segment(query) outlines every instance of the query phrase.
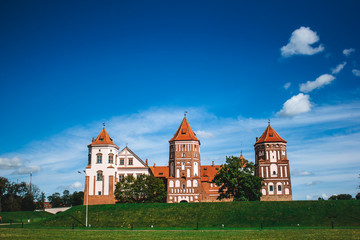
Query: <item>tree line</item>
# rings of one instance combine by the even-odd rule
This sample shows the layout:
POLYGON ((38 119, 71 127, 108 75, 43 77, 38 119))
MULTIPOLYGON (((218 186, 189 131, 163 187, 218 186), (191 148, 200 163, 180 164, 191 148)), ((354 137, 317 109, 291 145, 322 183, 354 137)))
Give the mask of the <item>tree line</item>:
MULTIPOLYGON (((23 182, 18 183, 9 181, 8 178, 0 177, 0 212, 19 211, 32 211, 36 209, 44 209, 44 204, 46 201, 46 197, 44 192, 40 192, 40 189, 36 185, 23 182)), ((59 193, 55 193, 47 197, 53 207, 69 206, 80 205, 83 203, 83 191, 71 193, 67 190, 64 190, 62 197, 59 193)))

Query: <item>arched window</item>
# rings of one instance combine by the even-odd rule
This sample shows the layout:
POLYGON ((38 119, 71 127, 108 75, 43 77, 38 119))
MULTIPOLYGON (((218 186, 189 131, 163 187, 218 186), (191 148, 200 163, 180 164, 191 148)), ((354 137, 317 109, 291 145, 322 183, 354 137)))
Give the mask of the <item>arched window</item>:
POLYGON ((182 170, 185 170, 185 162, 182 162, 181 167, 182 170))
POLYGON ((185 189, 185 184, 182 184, 182 188, 185 189))
POLYGON ((169 182, 169 187, 174 187, 174 182, 175 181, 171 180, 169 182))
POLYGON ((175 182, 175 187, 180 187, 180 182, 181 181, 177 180, 175 182))
POLYGON ((198 185, 198 184, 197 180, 193 180, 193 187, 197 187, 198 185))
POLYGON ((97 171, 97 181, 102 181, 103 179, 103 172, 101 171, 97 171))
POLYGON ((191 180, 187 180, 187 187, 191 187, 191 180))

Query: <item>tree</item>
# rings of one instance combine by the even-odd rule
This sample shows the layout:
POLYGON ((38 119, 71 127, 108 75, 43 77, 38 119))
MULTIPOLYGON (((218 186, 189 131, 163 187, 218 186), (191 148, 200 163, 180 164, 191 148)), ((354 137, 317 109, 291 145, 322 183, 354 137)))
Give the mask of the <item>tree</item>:
POLYGON ((0 213, 2 210, 2 204, 4 196, 6 192, 7 187, 9 183, 8 179, 3 177, 0 177, 0 213))
POLYGON ((349 194, 341 194, 337 195, 333 195, 328 199, 331 200, 351 200, 352 198, 353 197, 349 194))
POLYGON ((71 196, 69 190, 64 190, 63 195, 61 198, 62 204, 62 206, 69 207, 67 206, 71 206, 71 196))
POLYGON ((53 208, 54 207, 61 207, 62 205, 62 201, 60 195, 61 194, 57 192, 55 193, 50 196, 48 196, 48 199, 51 203, 53 208))
POLYGON ((44 204, 46 199, 45 193, 43 192, 42 191, 40 195, 37 199, 36 205, 36 209, 39 209, 44 210, 45 208, 44 204))
POLYGON ((227 198, 233 198, 233 201, 256 201, 260 200, 261 194, 260 190, 263 185, 263 179, 254 175, 255 167, 253 163, 241 158, 232 156, 230 157, 226 157, 226 163, 223 165, 215 176, 213 181, 216 185, 221 186, 219 190, 220 195, 217 199, 219 200, 227 198))
POLYGON ((78 191, 80 192, 75 191, 72 195, 71 193, 70 199, 71 203, 72 206, 81 205, 83 204, 84 192, 82 191, 78 191))
POLYGON ((117 202, 122 203, 135 203, 156 202, 165 202, 166 198, 166 190, 165 185, 162 180, 155 177, 151 175, 139 175, 136 179, 131 175, 122 179, 116 184, 116 188, 114 193, 116 198, 117 202))

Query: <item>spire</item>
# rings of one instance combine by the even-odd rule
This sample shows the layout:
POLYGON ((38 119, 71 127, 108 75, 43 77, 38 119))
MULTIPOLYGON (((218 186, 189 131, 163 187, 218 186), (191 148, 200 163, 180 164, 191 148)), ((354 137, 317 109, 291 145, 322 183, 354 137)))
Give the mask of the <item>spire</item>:
POLYGON ((91 145, 114 145, 116 146, 113 142, 112 138, 109 135, 105 128, 105 123, 104 125, 103 123, 104 127, 100 133, 95 140, 92 141, 91 145))
POLYGON ((174 141, 191 140, 199 141, 194 133, 191 128, 188 122, 186 117, 186 113, 183 115, 185 115, 177 131, 174 136, 169 142, 174 141))
POLYGON ((280 136, 271 126, 269 121, 268 125, 266 129, 260 138, 258 139, 256 143, 271 142, 282 142, 286 143, 286 141, 282 138, 280 136))

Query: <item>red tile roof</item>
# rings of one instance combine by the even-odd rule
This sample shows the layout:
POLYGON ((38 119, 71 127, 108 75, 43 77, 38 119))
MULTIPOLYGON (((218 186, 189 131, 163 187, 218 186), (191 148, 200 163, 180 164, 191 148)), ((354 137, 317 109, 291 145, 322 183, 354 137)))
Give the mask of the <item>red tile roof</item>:
POLYGON ((220 170, 221 166, 222 165, 202 165, 201 168, 201 181, 210 182, 213 180, 217 172, 220 170))
POLYGON ((188 140, 192 140, 199 141, 194 133, 191 128, 185 116, 179 127, 173 138, 169 140, 169 142, 176 141, 188 140))
POLYGON ((258 140, 256 143, 271 142, 282 142, 286 143, 286 141, 282 138, 280 136, 269 124, 268 126, 262 135, 258 140))
POLYGON ((95 140, 93 139, 92 143, 89 145, 113 145, 117 146, 113 143, 112 139, 107 132, 105 128, 104 127, 98 136, 95 140))
POLYGON ((155 177, 163 177, 168 178, 169 176, 169 167, 167 166, 153 166, 155 167, 150 167, 150 168, 152 172, 155 177))

